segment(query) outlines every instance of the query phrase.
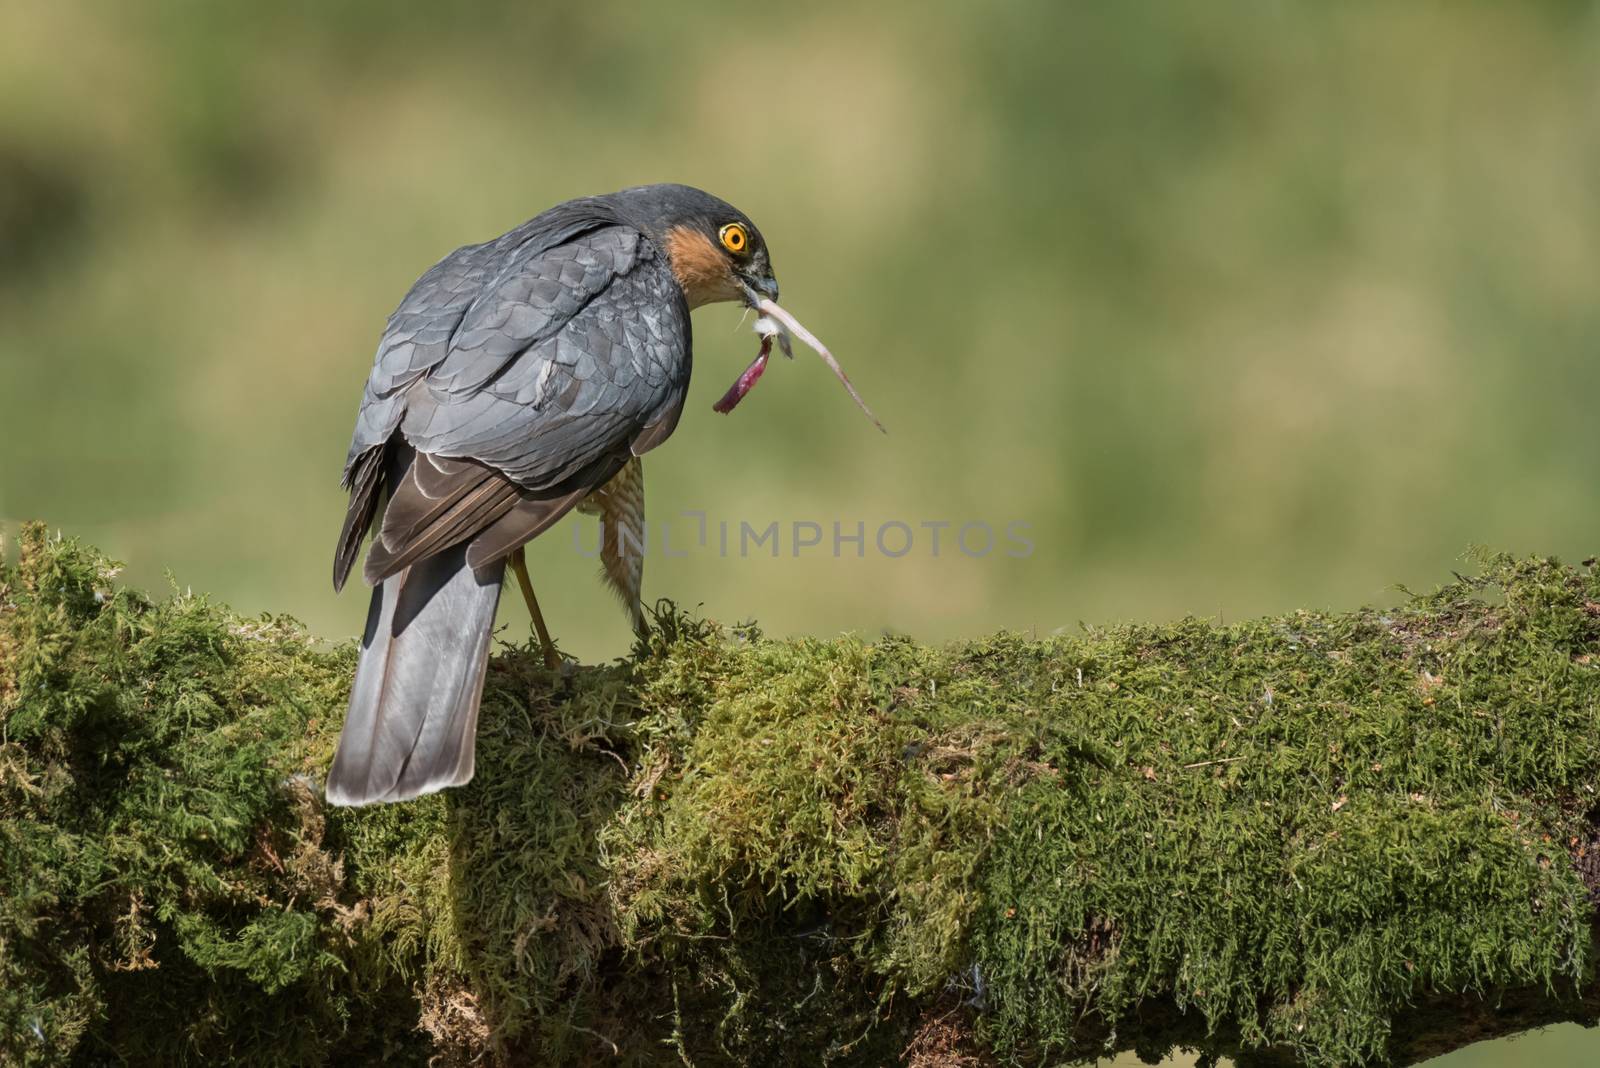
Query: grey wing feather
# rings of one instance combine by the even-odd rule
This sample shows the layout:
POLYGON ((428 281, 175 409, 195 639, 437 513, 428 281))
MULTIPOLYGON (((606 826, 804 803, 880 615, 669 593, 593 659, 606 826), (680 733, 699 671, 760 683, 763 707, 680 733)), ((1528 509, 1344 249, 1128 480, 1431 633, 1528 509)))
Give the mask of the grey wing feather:
MULTIPOLYGON (((605 283, 602 260, 611 259, 615 268, 619 251, 631 257, 641 240, 635 229, 616 225, 615 217, 596 209, 593 198, 561 204, 494 240, 457 249, 435 264, 415 283, 388 319, 364 393, 346 466, 347 475, 363 452, 387 443, 405 414, 405 392, 443 363, 466 333, 477 330, 464 352, 480 346, 497 332, 514 351, 556 331, 605 283)), ((493 363, 483 365, 485 375, 494 373, 493 363)))
POLYGON ((518 306, 525 292, 525 275, 504 296, 474 304, 462 322, 458 343, 409 395, 400 431, 418 451, 485 462, 528 490, 553 488, 607 453, 624 449, 642 429, 680 400, 689 374, 687 309, 663 259, 643 249, 634 231, 617 228, 587 236, 582 242, 550 252, 528 268, 539 278, 559 277, 562 287, 560 328, 549 330, 555 319, 539 318, 540 334, 508 341, 506 301, 518 306))
MULTIPOLYGON (((390 319, 366 391, 346 471, 346 483, 365 491, 353 497, 335 566, 336 586, 348 570, 382 488, 391 496, 366 576, 374 582, 432 550, 494 529, 493 552, 482 546, 473 559, 495 558, 527 538, 560 516, 549 504, 569 495, 588 479, 596 487, 618 470, 631 445, 661 440, 676 422, 691 371, 688 310, 660 249, 629 226, 607 225, 555 246, 506 238, 457 251, 426 273, 390 319), (508 499, 481 511, 481 530, 461 522, 462 511, 437 510, 454 518, 448 531, 416 528, 422 502, 406 502, 406 484, 377 487, 360 481, 371 455, 398 436, 422 454, 473 461, 539 502, 507 516, 508 499)), ((464 483, 460 492, 482 492, 464 483)))

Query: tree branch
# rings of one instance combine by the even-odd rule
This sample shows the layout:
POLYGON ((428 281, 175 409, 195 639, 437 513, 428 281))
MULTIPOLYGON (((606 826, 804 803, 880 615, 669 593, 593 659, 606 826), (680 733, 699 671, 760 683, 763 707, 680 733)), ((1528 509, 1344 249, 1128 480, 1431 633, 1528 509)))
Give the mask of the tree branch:
POLYGON ((478 777, 467 787, 406 805, 333 811, 319 801, 354 661, 351 645, 321 645, 288 618, 245 619, 188 594, 158 604, 114 584, 114 568, 91 549, 26 529, 19 560, 0 569, 0 1060, 26 1064, 123 1058, 135 1063, 508 1063, 965 1065, 1063 1063, 1130 1049, 1154 1056, 1182 1047, 1251 1064, 1410 1063, 1467 1043, 1558 1021, 1600 1018, 1596 917, 1600 857, 1600 574, 1546 560, 1481 559, 1482 573, 1388 612, 1298 613, 1228 626, 1194 620, 1039 639, 1004 634, 933 649, 900 637, 775 640, 693 619, 662 605, 654 637, 624 662, 552 675, 530 649, 509 649, 492 662, 479 730, 478 777))

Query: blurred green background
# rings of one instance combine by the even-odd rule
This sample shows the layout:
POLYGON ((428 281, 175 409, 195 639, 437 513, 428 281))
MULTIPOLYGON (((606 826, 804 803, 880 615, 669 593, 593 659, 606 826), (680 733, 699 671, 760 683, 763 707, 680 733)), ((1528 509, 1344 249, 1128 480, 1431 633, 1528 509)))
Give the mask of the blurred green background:
MULTIPOLYGON (((648 560, 646 591, 779 633, 899 630, 932 640, 1006 627, 1043 631, 1090 622, 1353 606, 1442 579, 1468 543, 1580 557, 1599 549, 1600 15, 1591 3, 1119 5, 924 3, 905 5, 220 3, 55 1, 0 5, 0 519, 43 518, 126 559, 131 582, 160 588, 165 570, 248 611, 290 612, 329 636, 355 632, 366 608, 362 591, 333 596, 327 571, 344 500, 336 485, 357 400, 383 320, 415 277, 452 247, 494 236, 562 198, 650 181, 686 180, 732 200, 757 220, 772 246, 787 305, 829 343, 892 432, 877 436, 811 356, 777 366, 731 418, 708 410, 755 350, 733 307, 698 312, 695 386, 676 438, 646 461, 652 517, 703 509, 713 522, 1028 523, 1033 555, 975 559, 919 541, 908 556, 721 559, 713 550, 648 560)), ((621 654, 629 642, 624 618, 573 545, 569 519, 529 553, 549 618, 565 647, 589 660, 621 654)), ((1453 1065, 1594 1064, 1600 1040, 1571 1028, 1457 1054, 1453 1065)), ((507 636, 525 634, 525 614, 507 600, 507 636)), ((694 521, 675 519, 674 545, 690 541, 694 521)))

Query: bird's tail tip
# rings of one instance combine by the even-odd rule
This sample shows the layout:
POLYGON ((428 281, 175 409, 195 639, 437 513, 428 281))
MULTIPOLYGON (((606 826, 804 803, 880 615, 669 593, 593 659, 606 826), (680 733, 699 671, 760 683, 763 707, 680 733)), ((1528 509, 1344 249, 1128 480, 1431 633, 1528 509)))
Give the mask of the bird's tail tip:
POLYGON ((469 781, 473 775, 476 725, 501 584, 501 565, 475 571, 466 564, 464 546, 421 561, 384 581, 374 591, 347 714, 333 762, 323 788, 329 805, 348 807, 404 801, 469 781))

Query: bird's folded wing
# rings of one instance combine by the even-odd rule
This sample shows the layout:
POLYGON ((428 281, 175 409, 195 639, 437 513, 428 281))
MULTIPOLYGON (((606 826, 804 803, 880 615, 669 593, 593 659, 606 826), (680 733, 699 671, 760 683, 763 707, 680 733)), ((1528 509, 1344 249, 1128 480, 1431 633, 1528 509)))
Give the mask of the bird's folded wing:
POLYGON ((614 227, 587 233, 530 258, 510 255, 498 271, 479 270, 461 276, 486 288, 461 309, 452 333, 436 346, 438 325, 418 326, 398 311, 383 345, 368 388, 374 404, 394 407, 380 421, 389 433, 346 469, 353 496, 336 558, 335 583, 349 565, 383 487, 390 496, 363 574, 369 583, 465 540, 473 567, 497 560, 553 523, 587 493, 611 479, 631 455, 658 442, 674 426, 687 386, 690 357, 687 308, 662 255, 629 228, 614 227), (404 444, 417 450, 415 462, 376 485, 370 454, 404 444), (421 341, 431 350, 423 365, 404 346, 421 341))
POLYGON ((364 567, 364 578, 372 585, 413 563, 473 536, 509 512, 521 499, 521 490, 504 476, 481 464, 418 453, 394 486, 364 567))
MULTIPOLYGON (((543 334, 508 357, 501 353, 513 344, 501 331, 524 325, 514 316, 499 327, 485 330, 479 323, 502 321, 491 300, 464 319, 459 339, 441 364, 408 392, 400 431, 418 451, 481 461, 528 490, 555 489, 609 454, 626 453, 639 434, 681 403, 689 370, 687 308, 664 260, 642 256, 612 278, 552 334, 543 334)), ((583 240, 601 240, 601 233, 583 240)))

